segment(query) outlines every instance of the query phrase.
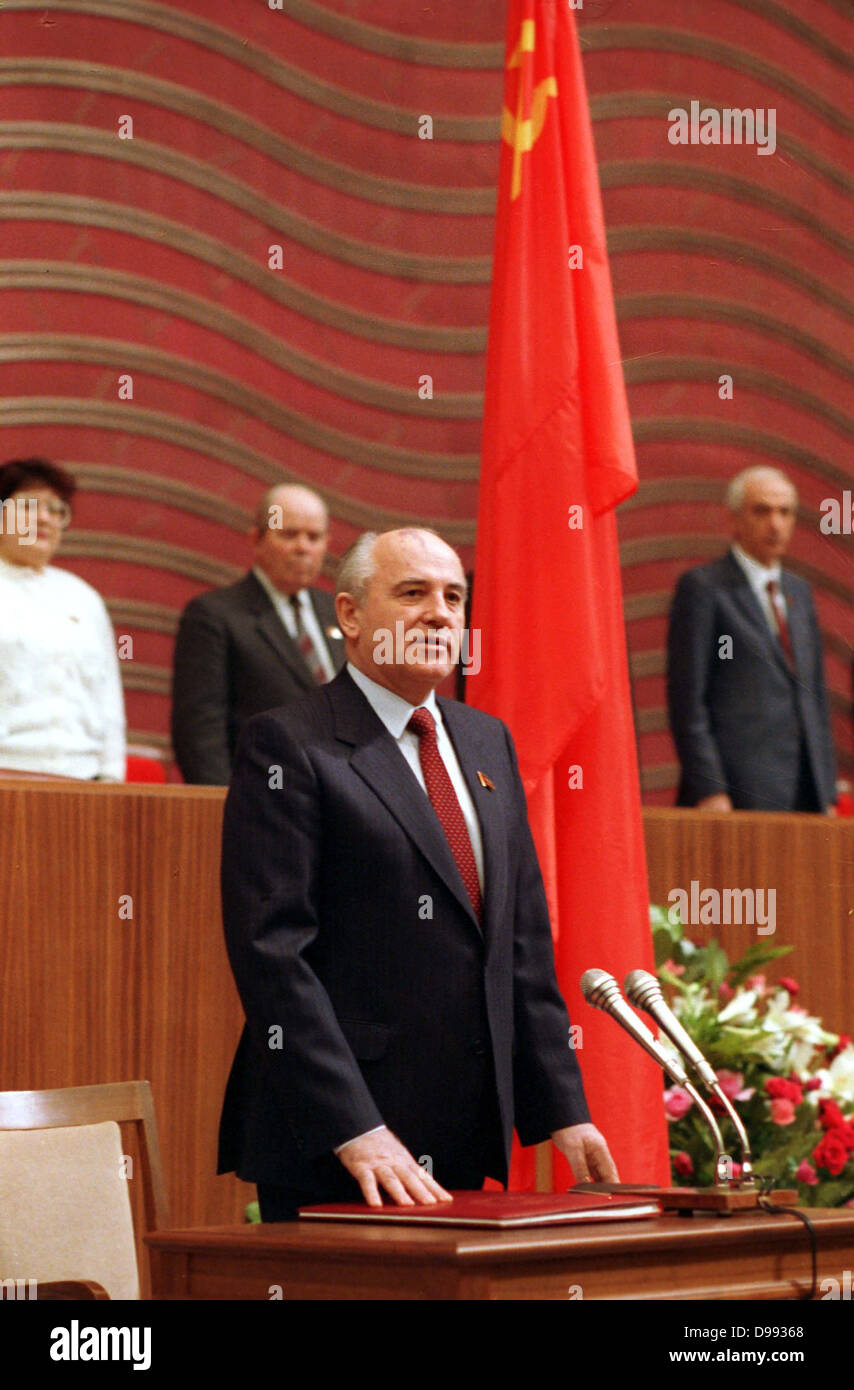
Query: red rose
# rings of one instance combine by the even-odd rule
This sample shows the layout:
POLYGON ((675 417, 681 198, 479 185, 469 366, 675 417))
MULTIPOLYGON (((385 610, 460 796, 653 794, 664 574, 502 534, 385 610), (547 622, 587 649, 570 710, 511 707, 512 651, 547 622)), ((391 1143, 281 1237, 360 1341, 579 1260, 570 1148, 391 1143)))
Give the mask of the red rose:
POLYGON ((822 1168, 833 1176, 839 1176, 846 1165, 848 1156, 846 1146, 835 1130, 830 1130, 813 1150, 813 1158, 817 1166, 822 1168))
POLYGON ((841 1129, 845 1127, 846 1121, 836 1102, 828 1098, 822 1098, 819 1103, 819 1123, 822 1129, 827 1130, 841 1129))
POLYGON ((801 1104, 804 1096, 800 1085, 781 1077, 770 1077, 766 1079, 765 1088, 768 1095, 772 1100, 783 1099, 788 1101, 795 1107, 801 1104))
POLYGON ((690 1177, 694 1171, 694 1166, 691 1157, 687 1152, 682 1151, 677 1153, 673 1156, 672 1163, 673 1170, 680 1176, 685 1177, 690 1177))
POLYGON ((797 981, 791 977, 782 977, 779 981, 779 986, 787 991, 792 999, 800 992, 800 987, 797 981))
POLYGON ((817 1076, 812 1077, 806 1082, 804 1087, 805 1091, 810 1092, 821 1088, 822 1082, 821 1078, 817 1076))

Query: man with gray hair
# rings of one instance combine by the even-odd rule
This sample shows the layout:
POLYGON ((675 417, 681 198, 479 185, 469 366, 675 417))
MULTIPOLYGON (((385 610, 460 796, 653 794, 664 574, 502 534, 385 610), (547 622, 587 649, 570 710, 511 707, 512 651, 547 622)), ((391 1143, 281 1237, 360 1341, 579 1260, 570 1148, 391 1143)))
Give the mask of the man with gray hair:
POLYGON ((809 585, 780 567, 795 526, 797 499, 795 488, 784 474, 771 467, 753 467, 738 474, 729 485, 725 498, 732 516, 733 546, 723 558, 685 573, 679 580, 670 614, 667 675, 670 724, 683 769, 676 804, 718 811, 737 809, 822 812, 831 810, 835 799, 835 761, 819 629, 809 585))
POLYGON ((514 1125, 524 1145, 552 1139, 580 1179, 617 1179, 605 1140, 590 1120, 565 1005, 556 982, 548 911, 510 734, 500 720, 434 692, 453 668, 465 620, 466 581, 458 555, 432 531, 408 529, 364 537, 342 563, 336 605, 348 663, 335 679, 285 708, 250 719, 242 736, 225 810, 222 861, 223 917, 228 953, 247 1019, 229 1079, 220 1130, 219 1168, 256 1183, 264 1221, 292 1219, 301 1205, 333 1200, 430 1204, 447 1199, 448 1189, 478 1189, 487 1175, 506 1181, 514 1125))
POLYGON ((230 779, 233 755, 242 726, 251 715, 282 705, 334 676, 343 659, 343 640, 336 622, 333 597, 313 585, 321 569, 328 541, 328 513, 320 495, 301 485, 277 485, 260 498, 251 532, 254 566, 238 583, 195 597, 183 610, 174 653, 172 737, 175 754, 185 782, 225 785, 230 779))

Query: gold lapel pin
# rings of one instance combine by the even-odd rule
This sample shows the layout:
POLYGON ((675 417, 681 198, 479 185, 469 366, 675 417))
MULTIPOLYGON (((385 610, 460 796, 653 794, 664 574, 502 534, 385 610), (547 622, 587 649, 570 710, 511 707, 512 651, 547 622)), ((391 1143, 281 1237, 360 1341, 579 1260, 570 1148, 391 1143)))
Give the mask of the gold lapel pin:
POLYGON ((477 769, 477 776, 482 787, 486 788, 490 790, 495 790, 494 784, 488 776, 481 771, 477 769))

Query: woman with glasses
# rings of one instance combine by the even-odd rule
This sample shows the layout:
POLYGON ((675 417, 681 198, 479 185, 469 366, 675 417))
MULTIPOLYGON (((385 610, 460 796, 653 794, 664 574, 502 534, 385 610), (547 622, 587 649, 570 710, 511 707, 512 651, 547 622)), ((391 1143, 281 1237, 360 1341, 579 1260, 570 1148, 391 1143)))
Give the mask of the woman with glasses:
POLYGON ((78 778, 122 781, 125 775, 125 723, 123 697, 112 625, 101 596, 78 576, 50 564, 70 522, 75 482, 65 470, 39 457, 0 464, 0 769, 78 778))

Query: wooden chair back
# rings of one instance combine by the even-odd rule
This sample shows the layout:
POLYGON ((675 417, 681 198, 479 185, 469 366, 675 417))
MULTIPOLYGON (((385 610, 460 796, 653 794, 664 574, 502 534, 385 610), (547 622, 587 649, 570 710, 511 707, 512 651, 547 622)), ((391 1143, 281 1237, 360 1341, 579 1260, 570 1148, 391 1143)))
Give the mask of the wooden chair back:
MULTIPOLYGON (((146 1232, 167 1228, 169 1224, 168 1204, 150 1085, 147 1081, 129 1081, 51 1090, 0 1092, 0 1131, 45 1130, 102 1124, 109 1121, 122 1125, 134 1125, 140 1158, 143 1215, 146 1232)), ((147 1290, 147 1261, 137 1261, 145 1275, 141 1285, 147 1290)), ((136 1230, 138 1252, 142 1249, 141 1232, 136 1230)))

